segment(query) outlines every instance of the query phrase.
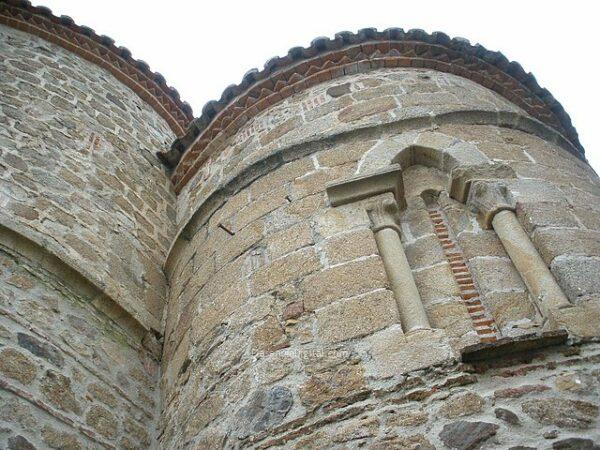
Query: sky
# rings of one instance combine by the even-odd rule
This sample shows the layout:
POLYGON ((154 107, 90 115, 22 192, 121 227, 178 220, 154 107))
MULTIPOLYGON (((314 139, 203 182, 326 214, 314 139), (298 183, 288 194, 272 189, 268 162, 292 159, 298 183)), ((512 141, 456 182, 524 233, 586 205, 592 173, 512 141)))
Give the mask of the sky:
POLYGON ((560 101, 573 120, 591 165, 600 173, 600 128, 597 111, 600 101, 597 84, 597 2, 586 0, 557 1, 551 0, 505 0, 492 2, 463 0, 391 1, 363 0, 236 1, 226 0, 201 1, 183 0, 44 0, 41 4, 33 0, 34 4, 47 6, 57 15, 68 15, 78 23, 113 38, 118 46, 124 46, 131 50, 134 58, 146 61, 153 71, 160 72, 193 108, 195 117, 199 115, 203 105, 211 99, 218 99, 226 85, 240 82, 244 73, 252 67, 260 68, 271 56, 283 56, 293 46, 306 46, 317 36, 333 36, 336 32, 371 27, 383 30, 390 27, 419 28, 428 32, 443 31, 451 37, 461 36, 492 50, 501 51, 508 59, 517 61, 560 101))

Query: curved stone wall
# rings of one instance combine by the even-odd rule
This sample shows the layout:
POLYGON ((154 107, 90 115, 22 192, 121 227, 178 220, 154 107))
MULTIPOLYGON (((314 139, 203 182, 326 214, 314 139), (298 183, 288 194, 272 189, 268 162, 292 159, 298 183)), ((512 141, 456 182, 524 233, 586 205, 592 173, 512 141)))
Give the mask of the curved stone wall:
MULTIPOLYGON (((568 348, 546 353, 547 362, 514 359, 512 369, 458 364, 465 351, 482 344, 508 343, 564 327, 577 342, 599 335, 592 323, 600 316, 600 287, 593 277, 577 276, 599 270, 600 183, 592 168, 553 142, 556 135, 492 92, 455 76, 426 70, 398 69, 375 71, 325 83, 278 104, 241 130, 182 192, 178 199, 180 233, 166 264, 170 287, 167 309, 161 390, 163 409, 160 443, 164 448, 238 446, 343 448, 369 444, 370 448, 455 447, 474 445, 461 439, 492 440, 499 446, 536 444, 540 432, 558 428, 563 439, 575 431, 586 438, 597 435, 598 398, 589 390, 565 390, 561 380, 573 376, 590 386, 596 347, 584 347, 581 358, 568 359, 568 348), (473 198, 460 198, 452 188, 462 174, 475 170, 497 171, 491 176, 515 206, 518 219, 570 301, 569 309, 553 310, 549 319, 496 235, 478 219, 473 198), (381 206, 396 203, 403 207, 394 217, 402 239, 401 244, 431 327, 404 334, 400 298, 396 298, 375 234, 381 206), (356 189, 370 191, 351 202, 335 203, 328 185, 347 180, 356 189), (398 173, 405 187, 377 185, 398 173), (563 422, 559 409, 579 412, 575 422, 563 422), (514 415, 522 427, 509 426, 514 415)), ((475 187, 482 177, 467 180, 475 187)))
POLYGON ((164 169, 155 156, 157 150, 169 146, 175 136, 164 119, 107 71, 47 41, 4 26, 0 26, 1 75, 0 80, 2 122, 0 126, 0 223, 19 232, 48 249, 87 278, 126 310, 145 327, 160 331, 165 292, 165 283, 162 266, 173 232, 175 197, 164 169))
POLYGON ((158 411, 157 388, 160 350, 149 345, 151 337, 123 311, 83 278, 45 250, 12 231, 0 226, 0 447, 8 449, 61 448, 77 449, 92 448, 153 448, 158 411))

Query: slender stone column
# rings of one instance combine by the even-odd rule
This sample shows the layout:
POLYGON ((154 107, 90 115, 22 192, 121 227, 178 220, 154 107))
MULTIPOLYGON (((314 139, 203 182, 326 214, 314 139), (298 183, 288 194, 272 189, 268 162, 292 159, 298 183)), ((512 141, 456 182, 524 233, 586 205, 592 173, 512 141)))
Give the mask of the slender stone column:
POLYGON ((546 318, 550 317, 549 310, 572 306, 570 303, 536 249, 515 215, 513 202, 510 197, 507 187, 499 182, 491 182, 479 181, 473 184, 469 196, 469 205, 478 211, 480 221, 485 228, 493 228, 501 241, 515 267, 546 318))
POLYGON ((501 210, 495 214, 492 220, 492 226, 502 243, 533 297, 536 299, 543 310, 561 308, 571 305, 550 271, 544 262, 512 210, 501 210))
POLYGON ((368 211, 379 252, 383 260, 384 266, 393 291, 400 314, 402 327, 405 333, 421 329, 431 329, 427 316, 400 239, 400 229, 397 222, 398 208, 396 202, 390 199, 385 199, 377 202, 374 208, 368 211))

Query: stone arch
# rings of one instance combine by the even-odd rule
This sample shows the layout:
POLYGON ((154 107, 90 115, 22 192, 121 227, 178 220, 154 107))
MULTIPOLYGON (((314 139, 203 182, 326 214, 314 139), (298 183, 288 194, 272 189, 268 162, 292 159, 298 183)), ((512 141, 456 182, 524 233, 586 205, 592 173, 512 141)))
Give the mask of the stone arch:
POLYGON ((485 155, 472 143, 435 131, 414 131, 384 139, 365 154, 358 164, 357 174, 373 172, 380 170, 392 164, 399 164, 402 169, 418 164, 428 167, 434 167, 450 175, 454 168, 487 163, 491 163, 490 159, 485 155))

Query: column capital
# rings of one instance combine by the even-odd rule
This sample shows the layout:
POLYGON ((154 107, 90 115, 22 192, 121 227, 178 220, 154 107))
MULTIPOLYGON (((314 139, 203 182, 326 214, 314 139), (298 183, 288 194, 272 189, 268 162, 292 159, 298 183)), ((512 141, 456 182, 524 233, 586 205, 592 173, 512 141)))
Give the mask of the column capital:
POLYGON ((373 232, 376 232, 386 228, 390 228, 401 234, 399 223, 399 209, 396 201, 390 198, 383 198, 373 201, 367 208, 367 212, 372 224, 372 228, 373 232))
POLYGON ((492 221, 494 217, 499 211, 506 210, 514 211, 515 207, 513 199, 511 198, 510 191, 504 182, 492 181, 475 181, 471 186, 466 204, 470 208, 477 212, 480 223, 486 229, 492 228, 492 221))
POLYGON ((472 184, 478 181, 498 181, 517 178, 515 171, 508 164, 497 162, 492 163, 478 164, 458 167, 452 170, 450 192, 450 196, 463 204, 467 201, 470 189, 472 184))

